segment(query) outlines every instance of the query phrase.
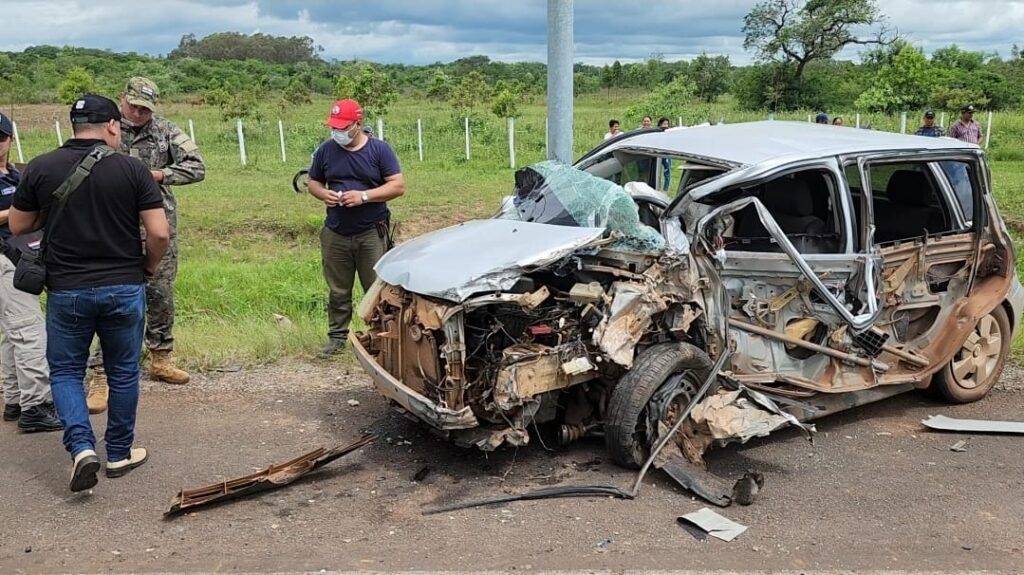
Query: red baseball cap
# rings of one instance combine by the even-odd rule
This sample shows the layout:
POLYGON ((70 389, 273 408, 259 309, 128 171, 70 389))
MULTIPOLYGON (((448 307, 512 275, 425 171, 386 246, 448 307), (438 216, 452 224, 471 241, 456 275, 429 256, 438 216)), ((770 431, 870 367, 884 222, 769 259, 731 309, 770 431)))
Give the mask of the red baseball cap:
POLYGON ((346 129, 350 127, 352 123, 363 119, 363 111, 358 102, 352 99, 336 100, 332 105, 329 116, 325 123, 328 127, 336 129, 346 129))

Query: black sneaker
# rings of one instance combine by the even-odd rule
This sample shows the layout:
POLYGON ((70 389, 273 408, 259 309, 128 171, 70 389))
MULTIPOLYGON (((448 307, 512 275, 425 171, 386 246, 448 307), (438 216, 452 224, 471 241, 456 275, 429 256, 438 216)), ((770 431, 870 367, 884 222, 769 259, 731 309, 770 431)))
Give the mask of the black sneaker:
POLYGON ((40 404, 23 410, 18 421, 18 426, 19 430, 26 433, 41 432, 59 431, 63 429, 63 425, 57 417, 48 409, 40 404))
POLYGON ((330 338, 322 349, 320 354, 322 358, 328 358, 343 352, 345 348, 345 339, 341 338, 330 338))
POLYGON ((77 454, 74 461, 73 472, 69 487, 72 492, 79 492, 93 488, 98 482, 97 474, 100 468, 100 462, 94 450, 90 449, 86 449, 77 454))
POLYGON ((21 415, 21 411, 20 404, 5 404, 3 412, 3 421, 17 421, 21 415))

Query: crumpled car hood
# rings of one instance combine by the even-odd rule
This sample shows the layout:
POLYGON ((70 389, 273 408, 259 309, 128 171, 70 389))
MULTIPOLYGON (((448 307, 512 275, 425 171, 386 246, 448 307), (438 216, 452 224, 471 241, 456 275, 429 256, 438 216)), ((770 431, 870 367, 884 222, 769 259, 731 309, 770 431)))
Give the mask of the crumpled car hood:
POLYGON ((399 245, 384 255, 375 266, 378 277, 389 284, 398 285, 411 292, 461 303, 475 293, 510 289, 527 269, 551 263, 602 237, 604 228, 560 226, 498 219, 475 220, 422 235, 399 245))

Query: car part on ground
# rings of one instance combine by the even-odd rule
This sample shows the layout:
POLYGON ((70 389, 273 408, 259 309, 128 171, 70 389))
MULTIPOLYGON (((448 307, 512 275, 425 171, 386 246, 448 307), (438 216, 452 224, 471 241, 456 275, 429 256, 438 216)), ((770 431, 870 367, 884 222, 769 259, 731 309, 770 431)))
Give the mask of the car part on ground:
POLYGON ((942 415, 934 415, 920 422, 932 430, 977 433, 1024 434, 1024 422, 1008 421, 1000 421, 952 418, 942 415))
POLYGON ((170 517, 208 505, 231 500, 282 487, 313 471, 363 447, 373 442, 376 437, 372 435, 366 435, 354 441, 329 450, 322 447, 284 463, 272 465, 261 471, 242 477, 192 489, 183 489, 174 497, 168 510, 164 513, 165 517, 170 517))
POLYGON ((726 518, 705 507, 697 511, 678 517, 677 521, 683 525, 690 525, 699 529, 708 535, 712 536, 727 542, 732 541, 748 529, 747 527, 726 518))

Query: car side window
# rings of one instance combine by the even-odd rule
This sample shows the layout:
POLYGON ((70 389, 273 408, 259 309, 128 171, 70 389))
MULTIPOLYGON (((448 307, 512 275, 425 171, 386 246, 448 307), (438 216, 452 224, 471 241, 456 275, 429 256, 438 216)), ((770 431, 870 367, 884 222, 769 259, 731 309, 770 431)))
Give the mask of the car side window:
POLYGON ((886 243, 953 231, 953 214, 927 162, 916 162, 875 164, 869 167, 876 243, 886 243))
POLYGON ((955 196, 964 216, 964 220, 969 223, 973 220, 973 201, 974 183, 976 179, 972 177, 973 171, 972 165, 967 162, 950 160, 939 162, 939 165, 954 192, 955 196))
MULTIPOLYGON (((772 216, 779 227, 800 253, 810 254, 821 253, 843 253, 843 225, 837 203, 838 187, 831 173, 822 169, 811 169, 783 175, 753 186, 723 190, 716 204, 723 203, 750 196, 758 198, 772 216)), ((733 223, 723 236, 728 250, 737 251, 780 252, 781 248, 762 223, 754 206, 748 206, 732 214, 733 223)))

